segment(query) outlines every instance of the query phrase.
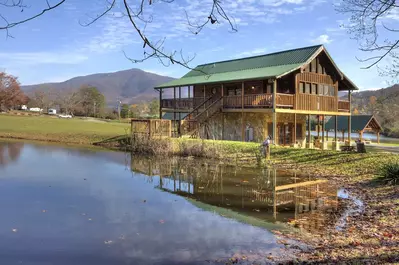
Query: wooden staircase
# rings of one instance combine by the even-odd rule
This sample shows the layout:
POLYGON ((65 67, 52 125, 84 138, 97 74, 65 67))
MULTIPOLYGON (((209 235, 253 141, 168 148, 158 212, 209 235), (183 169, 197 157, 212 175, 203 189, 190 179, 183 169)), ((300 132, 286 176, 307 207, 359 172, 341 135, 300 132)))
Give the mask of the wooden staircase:
POLYGON ((222 97, 216 97, 218 98, 211 97, 206 100, 187 115, 185 119, 182 121, 181 136, 186 135, 190 136, 192 138, 199 138, 199 131, 202 125, 206 127, 208 120, 221 111, 222 107, 222 97))

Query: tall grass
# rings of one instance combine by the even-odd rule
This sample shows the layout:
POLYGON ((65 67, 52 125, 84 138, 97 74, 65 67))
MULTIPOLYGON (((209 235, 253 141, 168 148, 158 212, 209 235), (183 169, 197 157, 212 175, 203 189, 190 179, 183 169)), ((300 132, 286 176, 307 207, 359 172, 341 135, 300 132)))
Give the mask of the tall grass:
POLYGON ((378 171, 378 177, 377 179, 382 182, 393 185, 395 185, 399 184, 399 162, 390 162, 392 163, 387 163, 381 166, 378 171))

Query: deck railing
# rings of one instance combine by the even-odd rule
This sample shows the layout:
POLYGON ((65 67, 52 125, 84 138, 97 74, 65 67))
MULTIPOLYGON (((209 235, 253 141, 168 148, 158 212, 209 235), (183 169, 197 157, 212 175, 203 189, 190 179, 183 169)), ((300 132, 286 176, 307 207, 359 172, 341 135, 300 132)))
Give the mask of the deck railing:
POLYGON ((277 93, 276 99, 276 103, 277 107, 293 108, 294 106, 295 99, 295 95, 291 94, 287 94, 277 93))
MULTIPOLYGON (((339 100, 334 96, 319 95, 299 93, 300 94, 291 94, 277 93, 276 100, 276 104, 277 108, 286 108, 311 111, 329 111, 334 112, 338 111, 345 112, 349 112, 349 108, 350 106, 349 101, 339 100)), ((250 94, 242 96, 240 95, 228 96, 224 96, 222 100, 223 104, 223 108, 273 108, 273 94, 265 94, 250 94)), ((176 99, 162 99, 162 108, 178 109, 182 110, 182 109, 191 111, 198 110, 197 113, 192 113, 195 115, 204 110, 219 97, 214 96, 212 101, 209 97, 205 99, 202 97, 176 99)))
MULTIPOLYGON (((249 95, 244 95, 243 97, 239 95, 235 96, 225 96, 223 99, 223 104, 224 108, 240 108, 244 105, 244 108, 272 108, 273 104, 273 94, 251 94, 249 95), (243 104, 241 103, 243 99, 243 104)), ((295 95, 278 93, 276 99, 276 103, 278 107, 286 107, 293 108, 295 100, 295 95)))
POLYGON ((338 111, 349 112, 350 110, 350 103, 349 101, 339 100, 338 103, 338 111))

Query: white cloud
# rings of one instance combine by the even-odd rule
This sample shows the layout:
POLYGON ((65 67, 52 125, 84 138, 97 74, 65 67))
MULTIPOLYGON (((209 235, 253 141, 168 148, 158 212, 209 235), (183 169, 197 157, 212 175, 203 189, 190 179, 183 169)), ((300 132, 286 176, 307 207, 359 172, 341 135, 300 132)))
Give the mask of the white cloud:
POLYGON ((310 41, 313 43, 316 44, 328 44, 332 42, 332 41, 328 35, 324 34, 321 35, 316 38, 310 41))
POLYGON ((0 60, 4 63, 10 65, 28 65, 49 64, 79 64, 88 59, 88 56, 79 53, 63 52, 18 52, 14 53, 0 53, 0 60))
POLYGON ((267 49, 265 48, 257 48, 250 51, 247 51, 239 53, 234 55, 233 57, 237 58, 242 57, 246 57, 258 55, 266 53, 267 49))

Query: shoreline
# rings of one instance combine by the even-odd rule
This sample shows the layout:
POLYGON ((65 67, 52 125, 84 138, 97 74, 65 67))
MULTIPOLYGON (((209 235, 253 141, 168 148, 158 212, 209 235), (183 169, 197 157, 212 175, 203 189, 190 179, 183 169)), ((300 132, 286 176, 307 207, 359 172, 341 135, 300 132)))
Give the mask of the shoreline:
MULTIPOLYGON (((301 250, 298 254, 298 262, 328 263, 333 262, 339 263, 344 262, 352 263, 375 262, 399 262, 399 221, 397 217, 399 213, 399 186, 386 186, 373 182, 377 167, 384 161, 399 161, 399 155, 370 153, 363 154, 276 147, 271 147, 271 160, 267 162, 263 159, 259 163, 259 159, 253 152, 259 144, 252 144, 238 142, 194 140, 190 139, 181 139, 177 141, 180 145, 185 142, 205 148, 209 145, 219 151, 224 158, 208 157, 229 164, 245 167, 255 167, 276 166, 286 169, 302 170, 327 179, 333 184, 345 189, 364 202, 364 212, 355 212, 346 217, 346 224, 341 231, 336 230, 335 223, 330 224, 322 234, 296 233, 280 234, 276 231, 276 236, 289 240, 293 239, 310 246, 311 250, 301 250), (363 257, 365 252, 370 253, 367 257, 363 257)), ((57 139, 45 136, 31 137, 21 134, 0 133, 0 139, 15 141, 33 141, 45 144, 55 144, 88 148, 109 149, 105 146, 99 146, 92 142, 86 142, 78 137, 74 137, 72 142, 67 140, 71 138, 57 139)), ((112 150, 124 151, 114 146, 110 146, 112 150)), ((288 248, 298 248, 293 245, 288 248)))

